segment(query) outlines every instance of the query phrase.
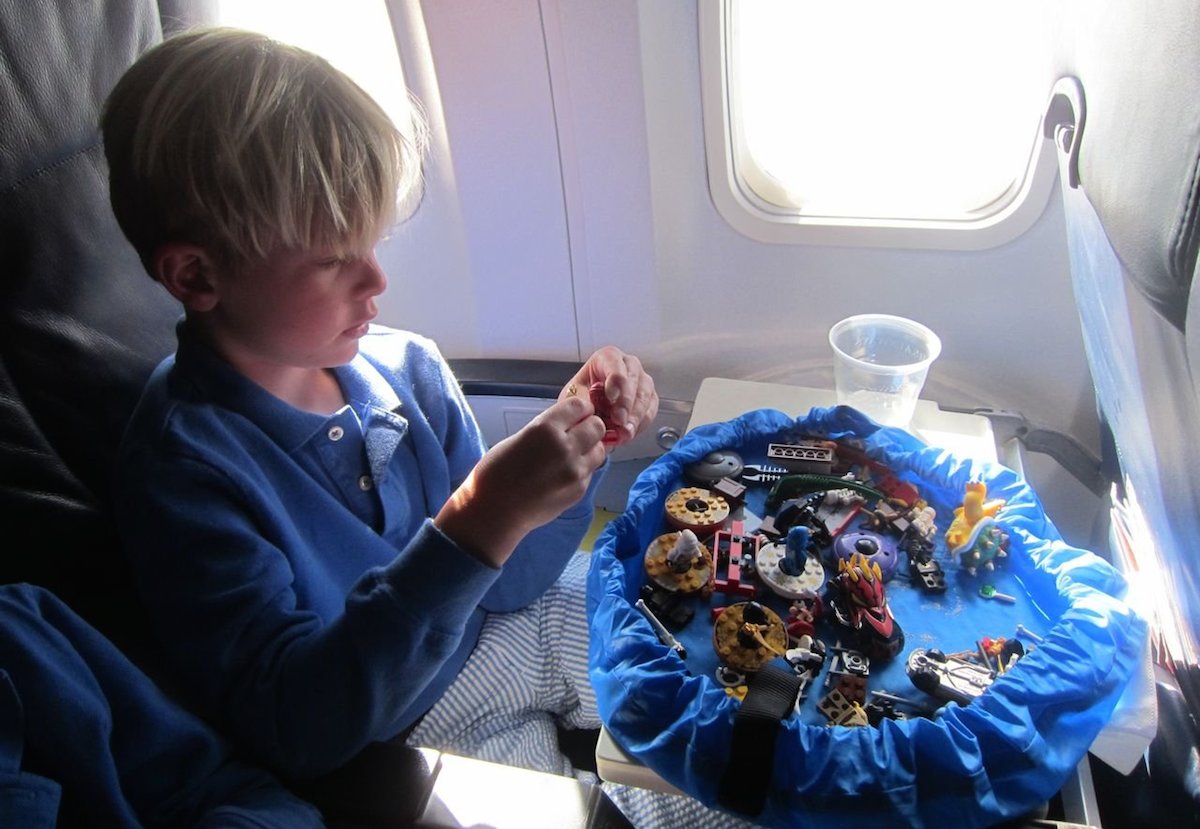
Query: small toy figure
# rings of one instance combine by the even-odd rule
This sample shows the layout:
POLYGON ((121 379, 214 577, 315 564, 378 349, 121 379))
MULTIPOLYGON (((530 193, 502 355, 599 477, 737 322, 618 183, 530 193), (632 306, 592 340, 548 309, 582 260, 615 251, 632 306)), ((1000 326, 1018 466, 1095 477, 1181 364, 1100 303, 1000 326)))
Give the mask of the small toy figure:
POLYGON ((759 577, 773 592, 787 599, 799 599, 814 595, 825 583, 825 571, 817 555, 809 555, 811 534, 805 526, 794 526, 788 530, 787 541, 783 544, 776 542, 760 545, 756 559, 756 570, 759 577))
POLYGON ((789 605, 786 627, 790 641, 798 641, 807 636, 815 636, 815 628, 816 620, 820 617, 823 607, 820 597, 813 592, 806 596, 799 597, 789 605))
POLYGON ((958 554, 964 546, 971 542, 973 534, 980 523, 986 518, 993 518, 1006 502, 1002 499, 986 500, 987 489, 985 483, 978 481, 966 483, 963 504, 954 511, 954 518, 945 536, 947 546, 951 553, 958 554))
POLYGON ((937 529, 935 524, 936 512, 933 507, 923 500, 919 500, 908 513, 908 519, 910 523, 910 532, 914 532, 922 538, 931 541, 936 534, 937 529))
POLYGON ((667 555, 667 560, 671 570, 676 573, 683 573, 691 569, 696 559, 701 556, 700 544, 694 532, 688 529, 679 532, 678 538, 667 555))
POLYGON ((708 588, 713 572, 713 560, 708 548, 699 541, 693 531, 685 529, 679 532, 667 533, 659 536, 653 540, 645 552, 644 565, 648 577, 657 586, 667 591, 691 594, 708 588))
POLYGON ((784 656, 797 675, 807 675, 810 679, 815 677, 819 672, 825 660, 826 650, 824 643, 812 636, 806 634, 798 640, 796 647, 787 649, 784 656))
POLYGON ((839 574, 831 583, 831 592, 828 603, 837 622, 850 630, 858 640, 858 647, 872 659, 891 659, 903 648, 904 638, 902 630, 892 615, 886 600, 881 570, 879 566, 860 554, 854 553, 847 559, 838 559, 839 574))
POLYGON ((756 602, 742 602, 725 607, 714 623, 713 640, 714 649, 721 663, 743 673, 754 673, 773 658, 786 656, 787 636, 783 621, 774 611, 756 602))

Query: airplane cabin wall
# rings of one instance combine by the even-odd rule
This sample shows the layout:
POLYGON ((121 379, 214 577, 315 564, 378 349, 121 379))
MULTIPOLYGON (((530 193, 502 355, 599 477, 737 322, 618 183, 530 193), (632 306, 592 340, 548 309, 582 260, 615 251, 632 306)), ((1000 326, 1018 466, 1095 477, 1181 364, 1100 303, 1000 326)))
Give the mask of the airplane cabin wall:
MULTIPOLYGON (((944 351, 930 372, 924 395, 946 406, 1018 410, 1033 423, 1068 433, 1094 448, 1099 441, 1094 401, 1070 284, 1063 217, 1057 187, 1034 227, 1010 243, 981 252, 766 244, 738 234, 718 214, 709 195, 702 122, 697 14, 695 3, 568 0, 392 0, 409 85, 429 110, 432 140, 422 206, 379 252, 391 284, 381 303, 381 321, 426 333, 450 356, 579 359, 610 342, 638 354, 654 375, 662 397, 689 401, 707 375, 830 387, 833 367, 825 333, 836 320, 856 312, 889 312, 920 319, 940 334, 944 351)), ((1083 542, 1096 515, 1097 503, 1055 464, 1035 459, 1029 474, 1065 534, 1083 542)))

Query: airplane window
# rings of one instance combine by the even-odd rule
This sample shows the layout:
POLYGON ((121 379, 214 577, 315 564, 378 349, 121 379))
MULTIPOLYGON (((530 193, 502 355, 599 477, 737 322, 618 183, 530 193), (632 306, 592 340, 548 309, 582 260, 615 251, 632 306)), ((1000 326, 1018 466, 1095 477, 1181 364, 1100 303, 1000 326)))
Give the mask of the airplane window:
MULTIPOLYGON (((393 30, 384 0, 343 0, 335 4, 322 0, 217 0, 217 20, 219 24, 257 31, 283 42, 289 43, 319 54, 349 76, 382 106, 402 132, 411 135, 413 126, 412 113, 393 30)), ((408 209, 415 209, 415 202, 408 202, 408 209)))
MULTIPOLYGON (((975 3, 941 0, 899 3, 876 0, 837 3, 726 0, 709 12, 703 49, 719 55, 719 67, 710 66, 706 82, 719 80, 721 136, 713 143, 723 158, 709 158, 740 208, 779 230, 807 225, 945 231, 916 246, 986 247, 1014 237, 1040 214, 1053 181, 1053 159, 1041 158, 1041 121, 1052 79, 1037 2, 975 3), (1024 209, 1025 221, 1000 233, 996 228, 1024 209), (953 239, 953 231, 990 230, 974 240, 953 239)), ((706 88, 706 120, 716 103, 706 88)))

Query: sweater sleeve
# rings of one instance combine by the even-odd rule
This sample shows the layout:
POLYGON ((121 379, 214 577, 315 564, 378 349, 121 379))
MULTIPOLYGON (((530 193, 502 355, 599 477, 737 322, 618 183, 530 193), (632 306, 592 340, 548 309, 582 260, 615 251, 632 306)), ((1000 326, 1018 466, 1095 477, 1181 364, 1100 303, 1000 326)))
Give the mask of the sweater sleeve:
MULTIPOLYGON (((369 742, 394 735, 398 721, 457 648, 480 600, 499 574, 462 551, 428 521, 386 566, 369 569, 354 583, 344 602, 344 612, 326 622, 299 600, 294 560, 272 542, 247 499, 222 471, 200 461, 144 452, 140 458, 125 461, 117 507, 133 568, 155 628, 180 676, 198 693, 200 706, 256 756, 286 776, 307 777, 339 766, 369 742)), ((367 527, 340 539, 345 548, 380 542, 367 527)), ((323 555, 337 557, 339 550, 323 550, 323 555)))
POLYGON ((228 745, 205 725, 172 701, 114 647, 50 593, 27 585, 0 587, 0 676, 1 680, 0 707, 10 707, 4 724, 13 724, 11 707, 17 705, 18 732, 2 734, 4 745, 23 740, 29 762, 40 773, 62 784, 62 814, 86 815, 92 825, 199 826, 253 829, 324 826, 318 810, 296 799, 267 774, 233 761, 228 745))
POLYGON ((558 578, 573 554, 577 551, 593 520, 595 492, 607 468, 608 461, 593 474, 588 490, 583 498, 552 521, 530 532, 519 544, 503 567, 500 577, 480 602, 481 607, 491 612, 509 612, 527 606, 541 596, 558 578))

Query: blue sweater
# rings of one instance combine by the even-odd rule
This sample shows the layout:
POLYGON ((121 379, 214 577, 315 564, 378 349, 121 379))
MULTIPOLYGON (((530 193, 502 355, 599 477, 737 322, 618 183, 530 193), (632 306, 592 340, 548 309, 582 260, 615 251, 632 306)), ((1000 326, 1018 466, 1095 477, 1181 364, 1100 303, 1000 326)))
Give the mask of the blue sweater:
POLYGON ((335 768, 371 741, 391 738, 416 721, 451 683, 473 648, 487 612, 516 610, 535 600, 557 578, 591 522, 592 492, 556 520, 528 535, 501 570, 489 567, 450 541, 430 521, 484 453, 484 440, 451 372, 431 341, 413 334, 375 327, 362 341, 359 356, 335 372, 350 404, 331 418, 299 411, 247 380, 180 324, 178 351, 153 373, 125 435, 118 462, 114 504, 135 576, 156 632, 178 677, 194 692, 201 711, 264 762, 287 776, 306 777, 335 768))
POLYGON ((27 585, 0 586, 0 826, 15 829, 98 827, 121 829, 188 827, 195 829, 300 829, 325 825, 316 809, 293 797, 265 773, 233 762, 227 743, 196 718, 175 704, 106 640, 48 591, 27 585))

